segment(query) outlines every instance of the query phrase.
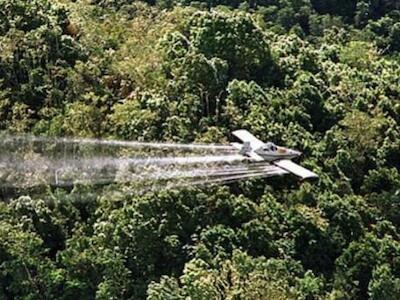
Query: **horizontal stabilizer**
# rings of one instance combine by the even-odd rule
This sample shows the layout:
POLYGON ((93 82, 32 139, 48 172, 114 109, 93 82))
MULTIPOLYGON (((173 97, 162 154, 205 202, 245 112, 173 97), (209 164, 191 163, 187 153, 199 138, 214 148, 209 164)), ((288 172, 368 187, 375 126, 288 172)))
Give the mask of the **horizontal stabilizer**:
POLYGON ((243 144, 238 143, 234 142, 232 144, 231 142, 231 147, 232 145, 235 149, 240 150, 242 149, 243 145, 243 144))
POLYGON ((318 175, 303 167, 295 163, 290 160, 277 160, 279 161, 274 161, 273 164, 289 172, 294 174, 303 179, 313 178, 317 178, 319 176, 318 175))

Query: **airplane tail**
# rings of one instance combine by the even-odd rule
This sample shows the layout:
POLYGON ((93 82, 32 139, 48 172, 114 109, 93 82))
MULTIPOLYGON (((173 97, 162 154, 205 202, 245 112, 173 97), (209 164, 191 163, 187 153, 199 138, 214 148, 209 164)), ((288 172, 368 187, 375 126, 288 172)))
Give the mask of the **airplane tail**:
POLYGON ((244 155, 248 154, 250 153, 252 149, 250 143, 251 142, 244 142, 239 152, 239 154, 244 155))
POLYGON ((248 155, 252 150, 250 143, 251 142, 244 142, 243 144, 237 143, 231 143, 232 146, 238 150, 239 150, 239 154, 244 155, 248 155))

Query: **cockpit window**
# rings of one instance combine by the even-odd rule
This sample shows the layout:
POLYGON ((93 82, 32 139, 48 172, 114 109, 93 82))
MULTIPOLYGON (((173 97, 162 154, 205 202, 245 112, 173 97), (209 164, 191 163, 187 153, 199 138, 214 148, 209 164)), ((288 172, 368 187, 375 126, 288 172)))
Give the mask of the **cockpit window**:
POLYGON ((277 149, 276 145, 270 142, 269 142, 264 146, 263 150, 266 151, 276 151, 277 149))

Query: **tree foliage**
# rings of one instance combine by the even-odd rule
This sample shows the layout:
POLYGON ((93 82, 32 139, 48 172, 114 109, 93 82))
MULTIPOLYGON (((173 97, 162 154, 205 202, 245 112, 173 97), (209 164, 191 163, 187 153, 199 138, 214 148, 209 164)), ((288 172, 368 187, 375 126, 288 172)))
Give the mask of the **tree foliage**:
POLYGON ((96 0, 92 1, 0 0, 0 129, 10 132, 28 132, 43 135, 120 138, 127 140, 226 143, 232 130, 243 128, 250 130, 262 140, 269 140, 302 151, 301 164, 312 169, 321 176, 315 183, 299 182, 290 177, 249 180, 220 187, 193 187, 134 195, 126 186, 115 185, 99 187, 77 185, 70 189, 49 187, 43 190, 20 191, 0 190, 0 298, 9 299, 357 299, 398 299, 400 295, 400 174, 400 60, 400 8, 397 1, 290 0, 232 1, 158 1, 96 0))

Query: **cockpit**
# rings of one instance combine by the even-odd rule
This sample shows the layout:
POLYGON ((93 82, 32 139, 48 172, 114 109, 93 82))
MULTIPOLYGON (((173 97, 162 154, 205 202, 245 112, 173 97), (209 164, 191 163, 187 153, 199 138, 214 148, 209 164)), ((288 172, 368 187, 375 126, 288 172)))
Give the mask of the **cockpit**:
POLYGON ((273 152, 277 151, 277 147, 274 143, 270 142, 269 142, 265 144, 262 149, 264 150, 262 151, 266 151, 273 152))

